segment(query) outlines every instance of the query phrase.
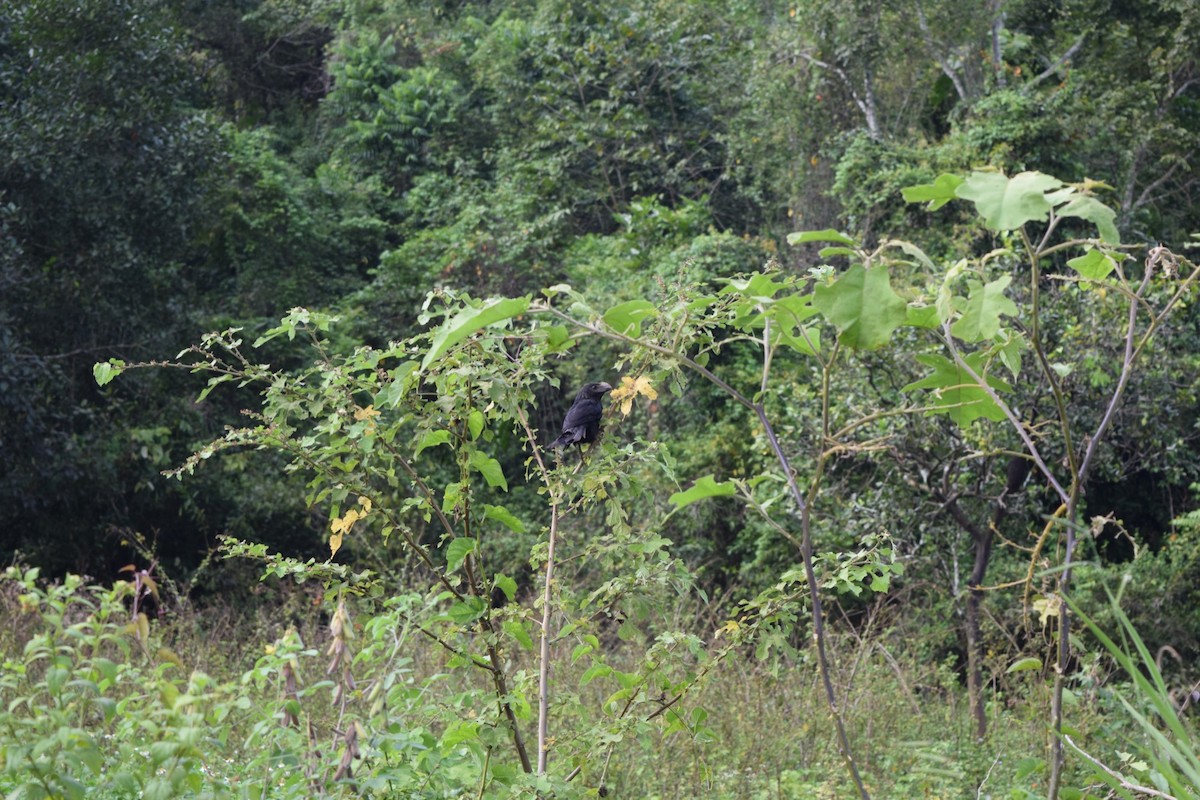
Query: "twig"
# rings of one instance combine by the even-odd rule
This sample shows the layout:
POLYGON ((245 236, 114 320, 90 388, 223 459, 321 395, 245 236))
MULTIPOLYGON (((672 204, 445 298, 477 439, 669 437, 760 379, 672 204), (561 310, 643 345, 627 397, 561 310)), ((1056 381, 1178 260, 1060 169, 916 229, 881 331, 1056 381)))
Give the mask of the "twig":
POLYGON ((1114 779, 1125 789, 1154 797, 1165 798, 1169 800, 1178 800, 1175 796, 1144 786, 1130 782, 1121 775, 1108 767, 1082 749, 1068 734, 1063 734, 1062 737, 1072 749, 1095 767, 1114 779))
POLYGON ((538 694, 538 730, 537 775, 544 775, 546 771, 547 757, 549 686, 550 659, 549 654, 551 615, 551 596, 555 555, 555 549, 559 516, 559 498, 552 499, 551 512, 551 522, 549 532, 543 600, 543 614, 540 641, 539 687, 538 694))

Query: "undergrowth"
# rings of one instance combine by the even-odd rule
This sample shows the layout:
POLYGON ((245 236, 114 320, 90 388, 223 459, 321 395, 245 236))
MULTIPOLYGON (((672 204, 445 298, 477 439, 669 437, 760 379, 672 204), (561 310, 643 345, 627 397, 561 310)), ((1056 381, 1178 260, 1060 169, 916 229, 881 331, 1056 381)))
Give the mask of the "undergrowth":
MULTIPOLYGON (((9 568, 0 587, 3 707, 0 711, 0 789, 9 798, 146 797, 479 797, 534 796, 488 772, 488 739, 473 728, 478 711, 448 665, 454 656, 406 622, 425 599, 410 593, 377 599, 331 598, 278 582, 253 610, 212 603, 202 609, 180 608, 149 615, 140 609, 130 581, 103 588, 75 577, 48 584, 35 571, 9 568)), ((688 724, 643 723, 614 738, 603 776, 590 775, 576 795, 625 797, 668 798, 838 798, 852 791, 839 764, 834 735, 813 667, 803 652, 760 659, 751 652, 727 660, 725 669, 700 686, 688 724)), ((950 661, 932 662, 904 645, 911 633, 880 626, 868 640, 843 629, 833 639, 846 720, 858 745, 861 770, 878 796, 938 798, 1034 798, 1044 795, 1046 762, 1045 681, 1012 679, 991 705, 996 720, 988 740, 974 741, 958 674, 950 661)), ((1111 690, 1098 687, 1076 706, 1074 741, 1089 752, 1109 755, 1130 750, 1138 730, 1114 721, 1119 704, 1111 690)), ((596 694, 594 707, 604 708, 605 682, 580 680, 585 665, 561 658, 563 682, 596 694)), ((607 643, 613 663, 642 646, 614 635, 607 643)), ((530 652, 511 652, 517 672, 534 663, 530 652)), ((1088 785, 1088 775, 1077 773, 1075 785, 1088 785)))

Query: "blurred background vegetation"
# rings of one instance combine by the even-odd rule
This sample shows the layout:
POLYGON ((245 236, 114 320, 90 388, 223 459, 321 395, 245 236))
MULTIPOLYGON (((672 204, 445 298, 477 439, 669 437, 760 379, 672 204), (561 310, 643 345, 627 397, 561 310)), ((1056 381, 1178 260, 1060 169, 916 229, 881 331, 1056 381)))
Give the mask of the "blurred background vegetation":
MULTIPOLYGON (((197 382, 184 372, 142 371, 101 389, 91 377, 94 361, 168 359, 206 331, 238 326, 252 341, 295 305, 335 311, 346 343, 379 344, 414 333, 429 290, 515 295, 564 281, 602 302, 667 293, 671 285, 758 269, 770 261, 797 275, 820 263, 815 252, 781 245, 788 232, 834 227, 870 244, 890 237, 918 241, 934 259, 995 248, 948 210, 935 217, 901 201, 899 189, 959 169, 1041 170, 1067 181, 1102 180, 1124 241, 1183 250, 1200 219, 1200 63, 1200 6, 1180 0, 804 0, 462 0, 455 2, 360 0, 25 0, 0 7, 0 548, 8 561, 112 582, 123 565, 152 558, 202 605, 238 597, 249 608, 296 598, 260 598, 245 567, 208 558, 225 533, 303 558, 326 555, 328 520, 304 505, 304 477, 273 468, 268 454, 229 454, 182 483, 161 475, 236 420, 244 402, 233 392, 196 402, 197 382)), ((1127 575, 1125 607, 1151 649, 1172 648, 1164 668, 1194 683, 1200 650, 1200 527, 1194 515, 1200 478, 1200 316, 1189 307, 1161 333, 1128 395, 1089 488, 1088 514, 1113 514, 1086 545, 1098 568, 1077 579, 1080 595, 1127 575)), ((1004 485, 1004 461, 971 455, 1015 441, 970 441, 942 419, 897 427, 888 451, 837 462, 819 510, 821 551, 849 551, 866 535, 887 531, 907 569, 886 594, 836 597, 844 630, 897 633, 904 667, 928 666, 913 697, 950 691, 963 673, 962 595, 971 566, 971 536, 946 509, 951 493, 968 516, 983 521, 1004 485)), ((795 555, 757 517, 732 501, 712 500, 673 518, 664 532, 714 599, 744 598, 789 567, 795 555)), ((645 423, 676 460, 678 476, 750 475, 762 470, 746 411, 690 384, 645 423)), ((1047 302, 1051 349, 1088 355, 1072 367, 1071 413, 1095 426, 1097 391, 1114 380, 1120 345, 1111 326, 1064 287, 1047 302)), ((866 354, 840 379, 860 409, 888 406, 920 370, 915 362, 866 354)), ((557 366, 562 390, 547 386, 532 421, 543 432, 554 430, 576 385, 611 375, 613 354, 590 343, 557 366)), ((985 650, 997 675, 1022 648, 1020 593, 990 593, 985 650)), ((815 431, 813 375, 800 364, 788 378, 795 392, 775 399, 782 434, 800 444, 815 431)), ((1010 502, 1003 532, 1012 540, 1041 525, 1055 503, 1032 485, 1010 502)), ((1024 576, 1027 554, 1000 546, 989 574, 996 583, 1024 576)), ((526 576, 529 540, 491 556, 509 574, 526 576)), ((516 486, 508 504, 538 519, 540 499, 516 486)), ((339 559, 388 559, 347 545, 339 559)), ((718 355, 729 371, 746 355, 732 348, 718 355)), ((804 784, 801 765, 777 780, 804 784)), ((296 356, 267 348, 277 367, 296 356)))

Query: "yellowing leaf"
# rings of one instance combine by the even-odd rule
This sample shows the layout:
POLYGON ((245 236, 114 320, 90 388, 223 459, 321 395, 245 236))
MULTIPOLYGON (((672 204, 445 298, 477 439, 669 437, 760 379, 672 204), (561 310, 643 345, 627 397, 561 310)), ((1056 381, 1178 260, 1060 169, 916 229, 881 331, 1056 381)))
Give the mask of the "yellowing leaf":
POLYGON ((134 634, 138 642, 144 647, 148 641, 149 637, 149 624, 147 615, 143 612, 139 612, 133 620, 131 624, 134 634))
POLYGON ((362 421, 362 420, 380 416, 381 412, 373 408, 373 405, 369 405, 365 408, 356 407, 354 414, 355 421, 362 421))
POLYGON ((180 657, 173 651, 168 648, 162 647, 157 649, 157 654, 160 662, 173 664, 183 670, 184 665, 180 657))
POLYGON ((657 391, 653 389, 648 379, 641 375, 635 382, 635 387, 638 393, 645 396, 648 399, 652 401, 657 399, 658 395, 657 391))
POLYGON ((1061 608, 1061 598, 1056 595, 1042 597, 1032 602, 1032 606, 1037 614, 1044 629, 1047 627, 1050 620, 1059 618, 1061 608))
POLYGON ((349 532, 356 521, 363 518, 367 515, 365 511, 361 512, 356 509, 350 509, 344 516, 334 519, 331 523, 331 530, 336 534, 343 534, 349 532))
POLYGON ((344 537, 343 533, 337 532, 330 536, 329 544, 331 552, 330 558, 332 559, 340 548, 344 537))
POLYGON ((716 636, 726 635, 736 633, 741 627, 739 623, 735 620, 728 620, 723 626, 716 631, 716 636))
POLYGON ((370 512, 372 507, 372 502, 369 497, 363 496, 358 497, 358 502, 363 508, 363 515, 364 515, 370 512))
POLYGON ((634 398, 639 395, 643 395, 652 401, 657 399, 658 393, 652 386, 648 378, 640 376, 635 379, 628 376, 623 376, 621 385, 612 390, 611 395, 613 400, 619 403, 622 416, 628 416, 631 412, 634 398))

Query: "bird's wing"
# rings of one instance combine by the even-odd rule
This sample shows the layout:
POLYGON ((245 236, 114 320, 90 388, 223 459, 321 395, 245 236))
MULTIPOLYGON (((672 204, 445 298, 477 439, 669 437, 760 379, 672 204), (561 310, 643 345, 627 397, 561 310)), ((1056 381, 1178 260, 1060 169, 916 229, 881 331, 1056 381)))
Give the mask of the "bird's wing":
POLYGON ((601 408, 598 401, 587 399, 576 401, 569 410, 561 428, 564 432, 576 430, 581 431, 600 418, 601 414, 601 408))

